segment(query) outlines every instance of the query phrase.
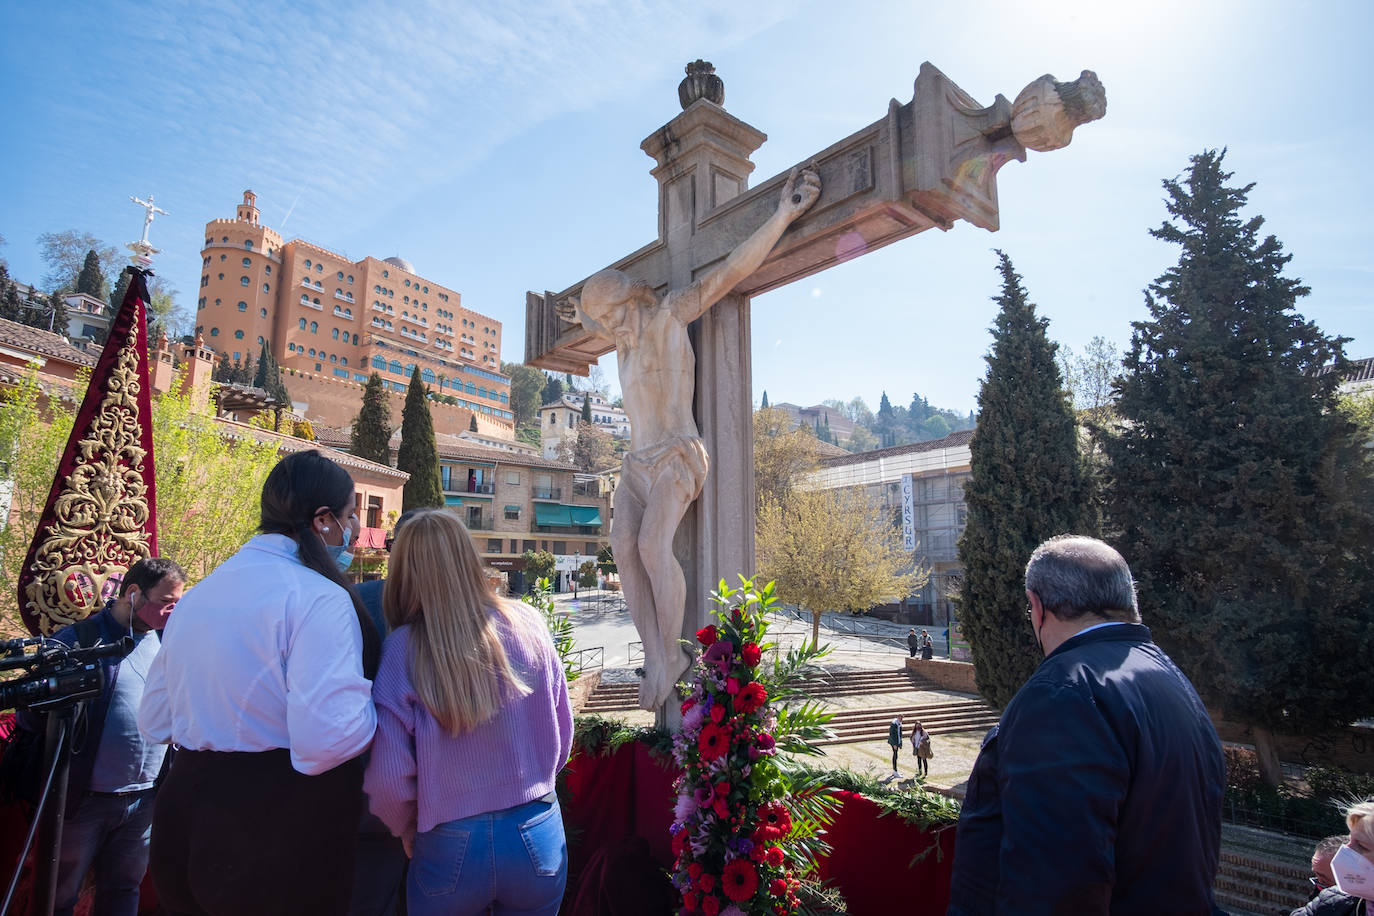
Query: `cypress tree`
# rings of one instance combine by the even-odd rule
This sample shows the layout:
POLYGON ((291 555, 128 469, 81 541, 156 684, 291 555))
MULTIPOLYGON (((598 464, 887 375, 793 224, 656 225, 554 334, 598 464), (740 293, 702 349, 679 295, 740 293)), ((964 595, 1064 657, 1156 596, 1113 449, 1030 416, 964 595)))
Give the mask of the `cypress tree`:
POLYGON ((365 386, 360 411, 352 425, 349 451, 356 456, 385 465, 390 465, 389 441, 391 434, 390 406, 382 378, 374 371, 365 386))
POLYGON ((86 294, 98 299, 103 298, 107 288, 107 282, 102 272, 99 257, 96 251, 88 250, 83 265, 75 285, 75 292, 86 294))
POLYGON ((583 422, 590 423, 592 422, 592 413, 589 398, 589 393, 584 393, 584 399, 581 411, 581 418, 583 422))
POLYGON ((131 267, 126 267, 121 273, 114 289, 111 293, 109 299, 109 314, 113 315, 121 307, 129 285, 131 267))
POLYGON ((260 351, 255 375, 252 382, 253 386, 260 388, 277 402, 279 406, 290 409, 291 405, 290 395, 281 377, 280 369, 266 341, 264 341, 260 351))
POLYGON ((479 429, 475 414, 470 415, 469 431, 475 433, 479 432, 479 429))
POLYGON ((410 474, 403 491, 402 512, 415 508, 440 507, 444 504, 433 423, 426 392, 417 367, 412 373, 403 410, 400 445, 398 452, 397 468, 410 474))
POLYGON ((21 322, 23 311, 18 295, 17 286, 9 277, 7 270, 4 265, 0 265, 0 318, 12 321, 21 322))
POLYGON ((546 405, 558 402, 561 399, 564 389, 563 381, 555 377, 550 376, 547 380, 542 392, 542 404, 546 405))
POLYGON ((991 704, 1004 707, 1042 659, 1025 614, 1024 568, 1033 550, 1048 537, 1065 533, 1092 533, 1086 524, 1090 508, 1073 413, 1063 390, 1063 380, 1055 354, 1057 346, 1047 335, 1048 319, 1038 316, 1008 256, 998 251, 1003 284, 990 352, 985 358, 989 369, 978 394, 979 421, 971 443, 971 476, 963 488, 968 510, 967 527, 958 544, 965 577, 959 604, 959 620, 971 647, 978 690, 991 704))
POLYGON ((766 409, 770 406, 766 390, 764 390, 762 394, 761 409, 766 409))
POLYGON ((1184 177, 1164 182, 1170 218, 1150 234, 1181 247, 1178 263, 1159 277, 1145 293, 1150 319, 1136 323, 1117 389, 1121 425, 1102 442, 1108 459, 1106 513, 1138 583, 1142 613, 1158 641, 1187 673, 1214 714, 1251 725, 1265 780, 1277 785, 1278 763, 1271 736, 1274 731, 1309 734, 1374 714, 1374 680, 1367 674, 1374 638, 1368 615, 1374 594, 1374 498, 1369 459, 1335 405, 1340 373, 1313 374, 1314 368, 1343 360, 1342 339, 1328 337, 1294 310, 1307 288, 1282 273, 1290 259, 1274 236, 1260 237, 1263 218, 1240 215, 1253 185, 1231 186, 1222 151, 1195 155, 1184 177))
POLYGON ((52 313, 50 326, 52 331, 63 336, 68 336, 70 320, 70 315, 66 302, 60 292, 54 292, 48 296, 48 305, 52 313))

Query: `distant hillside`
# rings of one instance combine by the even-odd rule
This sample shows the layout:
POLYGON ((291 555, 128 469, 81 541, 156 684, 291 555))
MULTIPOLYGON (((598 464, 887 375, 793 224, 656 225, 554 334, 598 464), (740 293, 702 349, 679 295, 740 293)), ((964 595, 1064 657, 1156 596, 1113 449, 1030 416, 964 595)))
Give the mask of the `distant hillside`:
POLYGON ((822 441, 852 453, 940 439, 953 432, 974 428, 976 418, 972 412, 965 414, 933 406, 919 393, 913 395, 909 406, 893 406, 883 391, 878 410, 875 414, 860 396, 847 401, 830 399, 809 407, 783 402, 769 403, 764 391, 764 405, 787 411, 796 426, 806 426, 822 441))

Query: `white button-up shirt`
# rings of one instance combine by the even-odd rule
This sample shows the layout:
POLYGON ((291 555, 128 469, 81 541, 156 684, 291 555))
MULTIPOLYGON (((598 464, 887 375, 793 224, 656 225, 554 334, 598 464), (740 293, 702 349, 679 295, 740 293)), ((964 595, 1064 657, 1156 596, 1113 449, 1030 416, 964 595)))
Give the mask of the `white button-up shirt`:
POLYGON ((377 724, 370 683, 362 674, 362 634, 351 600, 342 588, 300 563, 295 542, 282 534, 257 535, 180 600, 163 634, 162 647, 150 669, 138 718, 139 729, 149 742, 171 742, 191 750, 251 751, 289 748, 293 768, 306 775, 316 775, 359 755, 369 746, 377 724))

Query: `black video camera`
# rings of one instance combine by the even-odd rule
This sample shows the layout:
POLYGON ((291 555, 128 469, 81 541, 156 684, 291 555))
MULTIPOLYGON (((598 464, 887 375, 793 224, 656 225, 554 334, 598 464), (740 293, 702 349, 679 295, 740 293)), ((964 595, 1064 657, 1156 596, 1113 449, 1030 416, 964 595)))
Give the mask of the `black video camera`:
POLYGON ((125 637, 114 643, 84 648, 70 647, 52 638, 37 637, 16 639, 0 642, 0 671, 24 669, 26 674, 0 683, 0 709, 26 709, 39 712, 62 707, 99 694, 104 687, 104 674, 99 658, 126 654, 134 648, 132 638, 125 637))

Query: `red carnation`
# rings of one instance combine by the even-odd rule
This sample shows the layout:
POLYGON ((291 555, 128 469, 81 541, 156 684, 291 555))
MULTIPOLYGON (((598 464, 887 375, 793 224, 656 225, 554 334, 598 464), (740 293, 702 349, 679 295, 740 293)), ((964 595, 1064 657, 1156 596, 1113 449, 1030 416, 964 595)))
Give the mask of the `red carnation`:
POLYGON ((764 855, 764 860, 768 865, 776 867, 782 865, 784 858, 784 854, 780 847, 776 846, 771 846, 766 851, 764 855))
POLYGON ((717 797, 712 804, 712 808, 718 817, 722 819, 728 819, 730 815, 730 807, 725 797, 717 797))
POLYGON ((741 689, 735 700, 735 708, 742 714, 747 714, 761 707, 767 701, 767 693, 763 685, 757 682, 752 682, 741 689))
POLYGON ((698 863, 693 862, 688 868, 688 875, 694 880, 700 877, 703 872, 702 866, 698 863))
POLYGON ((757 872, 752 862, 742 857, 729 862, 725 867, 722 876, 722 884, 724 892, 729 899, 738 903, 743 902, 751 898, 757 890, 759 881, 757 872))
POLYGON ((728 748, 729 734, 727 730, 714 723, 709 723, 703 727, 698 739, 698 747, 700 755, 703 761, 708 762, 715 760, 722 756, 728 748))
POLYGON ((745 664, 752 667, 757 666, 761 659, 761 650, 757 644, 751 642, 745 644, 741 651, 742 658, 745 664))
POLYGON ((765 847, 760 843, 754 845, 750 853, 749 854, 751 859, 756 862, 762 862, 764 858, 765 847))
POLYGON ((727 781, 722 781, 715 784, 713 788, 714 794, 718 796, 724 796, 728 795, 731 787, 727 781))
POLYGON ((704 646, 708 647, 715 643, 719 636, 719 632, 716 626, 709 625, 697 631, 696 636, 697 640, 704 646))
POLYGON ((684 715, 692 708, 696 705, 696 700, 688 698, 681 705, 681 711, 684 715))
POLYGON ((723 705, 719 703, 712 706, 709 716, 712 723, 718 724, 725 718, 725 710, 723 705))
POLYGON ((720 908, 719 900, 713 896, 707 896, 702 898, 701 903, 701 909, 705 916, 716 916, 720 908))
POLYGON ((698 899, 695 893, 688 891, 683 894, 683 909, 689 912, 694 911, 698 908, 698 899))
POLYGON ((772 896, 781 897, 787 893, 787 884, 783 879, 779 878, 771 881, 769 885, 769 891, 772 896))
POLYGON ((703 873, 695 880, 700 891, 708 893, 714 889, 716 883, 716 879, 714 875, 709 873, 703 873))
POLYGON ((688 831, 684 829, 679 831, 672 836, 672 850, 675 858, 680 858, 688 846, 688 831))

